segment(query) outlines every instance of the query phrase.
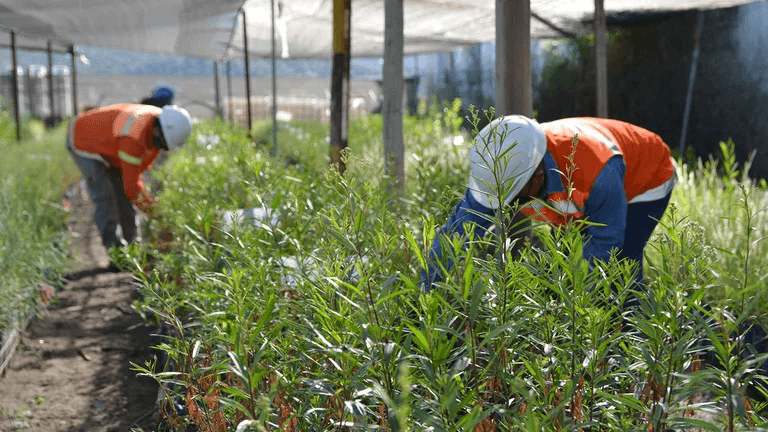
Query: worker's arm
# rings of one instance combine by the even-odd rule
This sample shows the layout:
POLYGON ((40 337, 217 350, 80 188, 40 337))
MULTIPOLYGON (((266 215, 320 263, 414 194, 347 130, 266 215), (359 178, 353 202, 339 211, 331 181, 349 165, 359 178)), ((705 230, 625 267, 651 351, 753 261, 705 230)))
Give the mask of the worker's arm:
MULTIPOLYGON (((437 262, 443 260, 442 251, 444 241, 449 244, 448 238, 455 234, 464 237, 466 233, 463 225, 468 222, 473 224, 475 237, 481 238, 492 224, 490 220, 493 210, 485 207, 474 199, 471 192, 467 189, 465 196, 457 205, 452 212, 448 220, 438 231, 432 244, 428 259, 428 271, 422 271, 422 282, 425 289, 430 289, 432 283, 441 281, 443 276, 437 262)), ((448 258, 442 262, 446 269, 450 269, 454 263, 448 258)))
POLYGON ((615 248, 619 249, 623 247, 625 234, 628 203, 626 199, 624 186, 625 164, 621 157, 613 157, 606 164, 594 182, 588 198, 585 203, 585 211, 588 221, 600 224, 587 226, 585 245, 582 255, 592 264, 595 258, 607 262, 610 256, 610 251, 615 248))
POLYGON ((120 168, 122 173, 123 185, 126 196, 132 203, 145 213, 151 216, 153 214, 152 209, 154 201, 145 188, 141 177, 143 173, 142 164, 142 158, 131 154, 127 151, 121 150, 118 155, 121 162, 120 168))

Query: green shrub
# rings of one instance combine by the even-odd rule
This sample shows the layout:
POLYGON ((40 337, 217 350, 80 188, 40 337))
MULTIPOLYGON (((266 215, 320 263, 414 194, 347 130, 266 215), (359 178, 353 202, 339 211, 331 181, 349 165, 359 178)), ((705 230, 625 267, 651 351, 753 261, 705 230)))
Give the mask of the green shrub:
POLYGON ((575 225, 557 231, 537 230, 541 245, 525 247, 519 259, 506 249, 488 251, 488 246, 504 244, 508 233, 470 241, 466 248, 453 238, 454 267, 430 293, 421 290, 419 277, 436 230, 465 188, 467 166, 462 147, 442 142, 456 133, 452 106, 419 119, 405 119, 408 177, 404 194, 385 186, 379 116, 359 118, 350 127, 350 149, 345 176, 323 167, 328 157, 321 144, 322 127, 299 123, 287 127, 313 131, 285 147, 308 145, 308 151, 286 150, 276 159, 241 130, 219 122, 197 124, 192 142, 153 174, 160 180, 160 216, 148 225, 149 244, 124 250, 121 258, 142 282, 142 297, 135 305, 147 320, 163 322, 170 332, 160 349, 168 355, 168 364, 133 365, 136 370, 161 382, 166 400, 183 401, 189 412, 181 417, 166 409, 168 425, 293 430, 369 429, 400 430, 653 430, 703 428, 722 431, 730 425, 765 425, 759 402, 749 398, 761 378, 754 367, 759 359, 730 335, 760 309, 752 300, 765 270, 763 213, 750 197, 766 191, 732 175, 688 174, 685 166, 670 210, 661 222, 649 248, 647 291, 639 293, 641 307, 630 311, 623 308, 636 269, 614 259, 591 270, 581 258, 582 232, 575 225), (701 389, 711 390, 723 417, 708 421, 690 418, 690 412, 705 408, 686 403, 701 389), (225 211, 261 207, 270 215, 255 225, 223 223, 225 211), (703 355, 719 357, 728 367, 697 371, 703 355), (709 236, 727 210, 730 237, 709 236), (300 161, 311 154, 325 162, 300 161), (729 296, 719 296, 716 288, 728 289, 729 296))
MULTIPOLYGON (((16 128, 14 117, 12 112, 7 110, 0 110, 0 150, 6 147, 17 143, 16 128)), ((21 141, 33 141, 42 139, 46 132, 44 122, 33 117, 25 116, 20 119, 21 127, 21 141)))
POLYGON ((66 232, 66 210, 62 205, 62 196, 66 188, 78 178, 77 171, 65 149, 63 138, 65 128, 59 127, 37 140, 12 145, 0 150, 0 206, 3 210, 0 214, 0 294, 0 331, 7 331, 22 324, 29 316, 37 311, 36 305, 40 300, 39 288, 42 282, 56 286, 62 283, 62 275, 71 264, 68 260, 69 252, 69 239, 66 232))

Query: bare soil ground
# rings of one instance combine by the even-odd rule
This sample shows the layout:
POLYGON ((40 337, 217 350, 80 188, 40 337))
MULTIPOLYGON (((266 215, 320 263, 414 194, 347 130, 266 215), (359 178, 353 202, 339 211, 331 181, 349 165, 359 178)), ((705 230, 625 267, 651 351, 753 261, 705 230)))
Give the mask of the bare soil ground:
POLYGON ((23 333, 16 352, 0 380, 0 431, 127 431, 135 428, 147 431, 156 429, 155 405, 158 387, 151 379, 137 376, 130 363, 142 364, 153 357, 151 346, 159 342, 152 331, 131 308, 131 303, 138 294, 130 273, 112 273, 107 270, 108 258, 91 217, 91 205, 86 192, 82 190, 72 204, 72 213, 68 228, 73 240, 72 254, 82 264, 67 276, 68 283, 56 294, 56 298, 41 316, 32 320, 23 333))

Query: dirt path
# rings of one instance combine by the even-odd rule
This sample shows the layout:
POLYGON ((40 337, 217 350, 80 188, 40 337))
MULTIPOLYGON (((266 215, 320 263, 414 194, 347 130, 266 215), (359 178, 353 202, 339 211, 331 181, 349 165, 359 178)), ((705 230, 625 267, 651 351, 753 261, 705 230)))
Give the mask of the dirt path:
POLYGON ((159 341, 150 335, 154 330, 143 324, 140 318, 130 307, 137 295, 130 273, 111 273, 106 270, 108 259, 90 215, 92 207, 85 193, 79 193, 73 203, 69 229, 73 242, 72 254, 80 259, 81 267, 67 276, 68 283, 57 295, 57 299, 40 318, 34 319, 22 334, 21 341, 0 382, 0 431, 128 431, 134 428, 150 431, 156 429, 154 409, 158 387, 149 378, 138 378, 129 363, 142 364, 153 357, 151 347, 159 341))

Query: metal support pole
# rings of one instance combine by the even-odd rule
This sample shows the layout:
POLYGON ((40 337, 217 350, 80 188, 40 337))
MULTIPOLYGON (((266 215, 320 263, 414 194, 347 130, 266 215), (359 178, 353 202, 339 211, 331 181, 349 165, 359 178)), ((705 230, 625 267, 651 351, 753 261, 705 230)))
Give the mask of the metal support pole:
POLYGON ((495 39, 496 60, 494 77, 496 93, 496 103, 495 116, 518 114, 529 117, 533 116, 530 32, 531 10, 530 6, 531 0, 496 0, 495 39))
POLYGON ((73 113, 73 117, 78 115, 77 88, 77 75, 76 60, 77 60, 74 46, 73 44, 70 48, 72 74, 71 72, 72 88, 72 95, 73 113))
POLYGON ((700 49, 700 37, 703 30, 704 18, 704 12, 699 9, 697 16, 696 30, 694 36, 694 46, 690 71, 684 110, 683 121, 679 146, 679 156, 682 157, 684 156, 686 138, 691 105, 692 94, 693 92, 698 60, 700 49))
POLYGON ((276 117, 277 107, 277 90, 276 77, 277 73, 276 68, 276 58, 275 23, 275 7, 274 0, 271 0, 271 46, 272 54, 271 52, 272 68, 272 108, 271 112, 272 118, 272 132, 273 144, 271 150, 271 155, 275 156, 277 152, 277 121, 276 117))
POLYGON ((404 8, 402 0, 385 0, 384 61, 382 69, 383 81, 383 92, 382 121, 384 152, 385 175, 389 176, 391 182, 389 186, 391 190, 404 191, 405 181, 403 127, 403 89, 404 85, 403 74, 404 8))
POLYGON ((332 65, 330 113, 330 161, 340 174, 344 173, 346 169, 342 156, 348 144, 348 109, 351 26, 351 0, 333 0, 333 50, 332 65))
POLYGON ((215 108, 216 106, 215 115, 216 118, 221 118, 221 107, 219 79, 219 65, 218 61, 214 61, 213 65, 214 69, 214 79, 215 101, 215 108))
POLYGON ((479 77, 478 86, 479 101, 484 104, 485 103, 484 92, 484 77, 483 50, 483 45, 477 46, 479 67, 478 68, 479 77))
POLYGON ((231 124, 234 120, 234 116, 232 114, 232 62, 227 59, 227 65, 225 69, 227 73, 227 119, 231 124))
POLYGON ((14 103, 14 114, 16 129, 16 135, 17 141, 21 141, 20 105, 19 100, 18 66, 17 58, 16 43, 15 31, 10 31, 12 62, 12 95, 14 103))
MULTIPOLYGON (((421 83, 421 79, 419 65, 419 55, 417 54, 415 55, 414 56, 414 64, 415 76, 418 81, 416 82, 421 83)), ((417 107, 418 105, 419 92, 418 88, 420 87, 417 87, 417 96, 416 94, 417 100, 417 107)))
POLYGON ((53 65, 53 61, 52 44, 49 40, 47 45, 48 65, 48 89, 49 111, 49 116, 47 124, 52 127, 55 123, 56 119, 54 107, 54 92, 53 65))
POLYGON ((250 95, 250 82, 249 59, 246 15, 244 9, 241 9, 243 20, 243 35, 244 45, 245 67, 245 76, 247 108, 248 118, 248 127, 247 127, 250 137, 252 126, 252 115, 250 95))
POLYGON ((606 28, 604 5, 604 0, 595 0, 594 30, 595 34, 596 88, 596 97, 597 101, 596 108, 596 113, 598 117, 608 118, 608 91, 607 68, 607 51, 606 28))
POLYGON ((232 99, 233 96, 232 91, 231 68, 231 61, 227 59, 226 66, 226 77, 228 97, 227 101, 228 101, 227 105, 228 111, 228 120, 231 124, 234 121, 232 99))

